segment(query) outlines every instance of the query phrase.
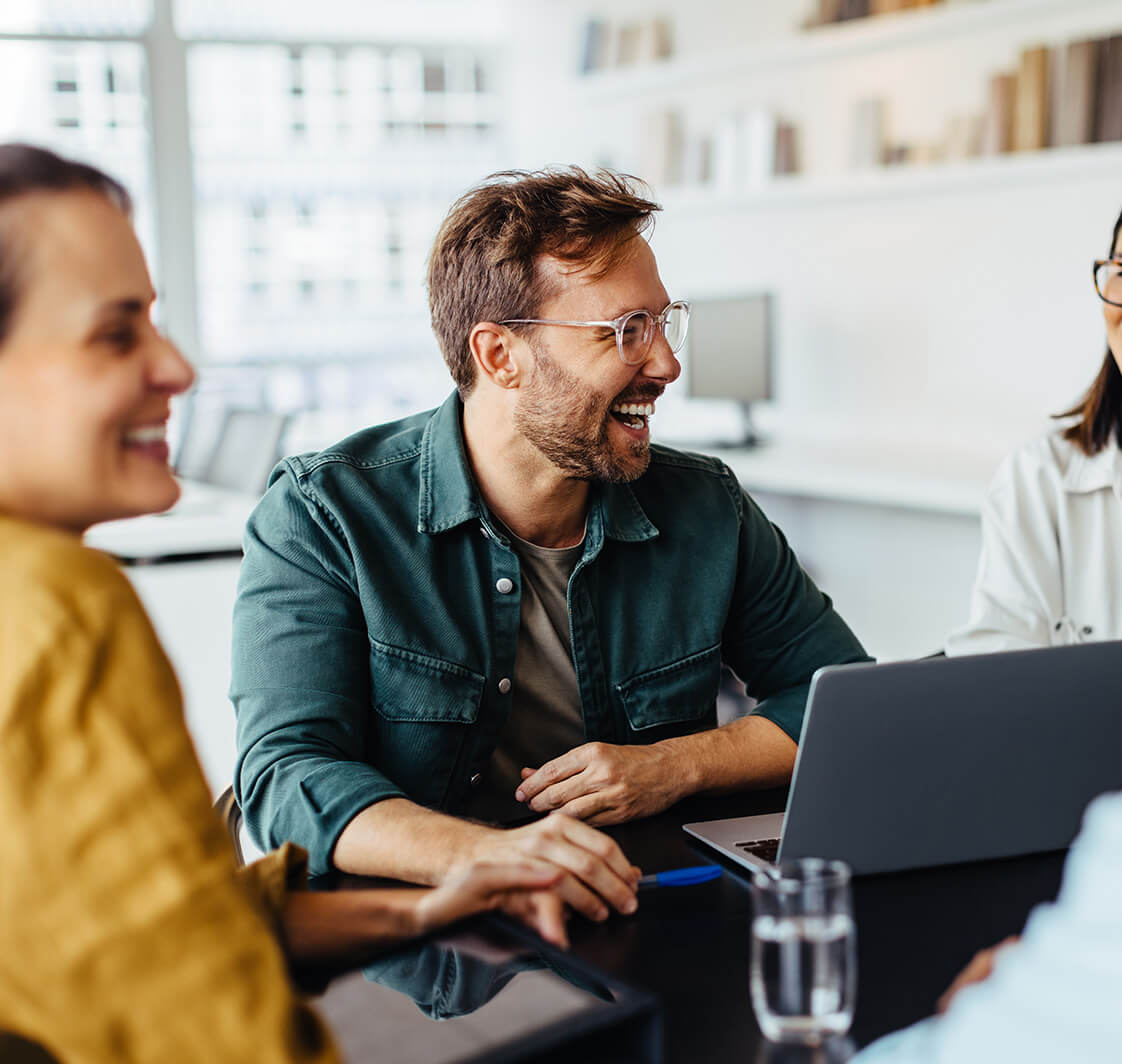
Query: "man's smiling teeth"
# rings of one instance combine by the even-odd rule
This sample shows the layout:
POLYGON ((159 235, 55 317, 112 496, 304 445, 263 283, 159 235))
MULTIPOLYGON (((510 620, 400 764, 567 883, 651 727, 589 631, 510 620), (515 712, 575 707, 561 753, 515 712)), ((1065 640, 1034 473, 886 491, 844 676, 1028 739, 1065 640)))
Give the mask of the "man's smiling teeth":
POLYGON ((620 413, 630 415, 651 416, 654 412, 654 404, 633 404, 617 403, 612 405, 611 411, 615 413, 620 413))
POLYGON ((160 424, 136 428, 129 430, 125 433, 124 438, 126 444, 137 444, 141 445, 164 442, 166 437, 166 425, 160 424))

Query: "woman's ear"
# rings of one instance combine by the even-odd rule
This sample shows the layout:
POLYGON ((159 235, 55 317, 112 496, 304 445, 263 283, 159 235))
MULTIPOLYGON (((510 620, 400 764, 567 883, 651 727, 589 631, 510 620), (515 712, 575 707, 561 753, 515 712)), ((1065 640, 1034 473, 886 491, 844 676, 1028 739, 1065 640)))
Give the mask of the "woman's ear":
POLYGON ((504 389, 517 388, 521 382, 521 370, 515 350, 517 339, 509 329, 492 322, 480 322, 474 326, 469 336, 469 345, 479 373, 497 386, 504 389))

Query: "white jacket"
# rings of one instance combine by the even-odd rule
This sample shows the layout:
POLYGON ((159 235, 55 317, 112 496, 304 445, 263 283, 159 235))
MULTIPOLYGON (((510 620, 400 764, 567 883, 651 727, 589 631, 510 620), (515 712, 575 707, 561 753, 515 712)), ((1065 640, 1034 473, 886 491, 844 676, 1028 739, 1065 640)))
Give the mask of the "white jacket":
POLYGON ((968 625, 950 635, 945 646, 948 656, 1122 638, 1122 454, 1114 440, 1092 458, 1062 438, 1062 427, 1020 448, 1001 464, 990 487, 982 511, 982 549, 968 625))

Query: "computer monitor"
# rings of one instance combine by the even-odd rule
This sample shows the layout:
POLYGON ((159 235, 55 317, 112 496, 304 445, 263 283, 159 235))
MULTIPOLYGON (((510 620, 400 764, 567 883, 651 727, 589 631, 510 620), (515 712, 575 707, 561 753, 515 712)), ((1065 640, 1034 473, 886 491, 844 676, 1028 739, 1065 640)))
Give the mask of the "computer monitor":
POLYGON ((723 297, 692 299, 687 345, 687 387, 690 398, 717 398, 738 400, 742 411, 743 438, 729 441, 732 445, 751 446, 760 442, 750 419, 750 402, 772 398, 773 345, 772 298, 769 293, 750 293, 723 297))

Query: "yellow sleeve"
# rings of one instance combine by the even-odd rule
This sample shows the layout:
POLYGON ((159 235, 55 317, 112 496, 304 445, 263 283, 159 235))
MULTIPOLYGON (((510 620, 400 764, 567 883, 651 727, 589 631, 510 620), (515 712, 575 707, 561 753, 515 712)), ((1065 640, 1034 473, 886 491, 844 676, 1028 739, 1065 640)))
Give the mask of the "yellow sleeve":
POLYGON ((308 856, 306 851, 290 842, 237 870, 240 880, 249 890, 259 909, 279 937, 281 937, 281 917, 289 893, 306 889, 308 869, 308 856))
POLYGON ((126 580, 104 559, 77 562, 50 587, 30 585, 0 610, 0 1012, 0 1025, 39 1042, 61 1060, 132 1062, 326 1062, 338 1059, 321 1021, 293 992, 284 958, 255 893, 237 873, 229 841, 217 817, 185 727, 178 686, 147 618, 126 580))

